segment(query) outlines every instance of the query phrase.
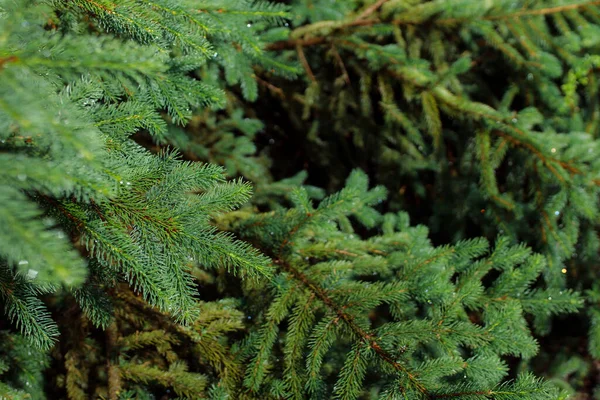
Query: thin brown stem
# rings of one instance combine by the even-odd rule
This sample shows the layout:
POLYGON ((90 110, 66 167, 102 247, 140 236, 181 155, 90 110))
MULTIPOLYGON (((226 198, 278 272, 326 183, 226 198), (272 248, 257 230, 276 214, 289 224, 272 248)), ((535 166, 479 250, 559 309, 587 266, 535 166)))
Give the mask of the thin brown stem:
POLYGON ((344 63, 335 46, 335 45, 332 44, 331 49, 333 55, 336 60, 340 66, 340 68, 342 71, 344 78, 345 82, 349 85, 351 85, 351 83, 349 75, 344 63))
POLYGON ((3 68, 5 64, 18 61, 18 57, 13 55, 10 56, 2 58, 0 58, 0 69, 2 69, 3 68))
POLYGON ((301 45, 297 45, 296 48, 297 53, 300 60, 308 76, 311 80, 312 82, 316 82, 317 81, 307 60, 304 53, 303 49, 301 45))
POLYGON ((279 97, 283 99, 284 97, 285 99, 285 95, 282 89, 274 85, 267 81, 262 79, 259 77, 255 75, 255 78, 258 83, 264 86, 279 97))
POLYGON ((382 5, 388 1, 389 0, 380 0, 368 7, 360 14, 356 20, 356 21, 363 20, 371 15, 379 9, 382 5))

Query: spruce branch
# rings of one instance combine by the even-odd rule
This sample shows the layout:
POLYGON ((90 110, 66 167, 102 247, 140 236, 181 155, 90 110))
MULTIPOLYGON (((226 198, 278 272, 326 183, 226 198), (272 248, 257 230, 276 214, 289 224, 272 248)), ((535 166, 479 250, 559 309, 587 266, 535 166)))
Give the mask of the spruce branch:
MULTIPOLYGON (((562 13, 587 7, 596 5, 600 5, 600 0, 588 0, 579 3, 559 5, 558 6, 529 9, 524 9, 520 11, 499 15, 486 16, 485 19, 494 21, 499 20, 516 19, 524 17, 534 16, 549 15, 557 13, 562 13)), ((463 22, 466 20, 456 19, 441 19, 435 22, 442 25, 447 24, 453 24, 457 22, 463 22)))
POLYGON ((283 259, 274 259, 273 262, 300 282, 336 314, 338 318, 346 324, 355 335, 372 349, 378 356, 383 361, 387 363, 400 373, 405 374, 417 390, 424 395, 429 396, 427 390, 412 372, 403 365, 395 360, 393 356, 380 346, 378 342, 375 334, 366 331, 359 326, 354 320, 354 318, 345 312, 342 307, 337 304, 329 296, 326 291, 317 284, 313 282, 304 274, 283 259))
MULTIPOLYGON (((390 20, 386 20, 378 18, 366 18, 377 11, 389 0, 380 0, 368 7, 357 18, 346 21, 320 21, 297 28, 290 33, 290 39, 273 43, 267 46, 267 50, 279 50, 318 45, 329 42, 335 34, 344 33, 349 29, 380 24, 389 24, 398 26, 407 25, 418 25, 432 22, 437 25, 444 26, 452 26, 463 23, 469 23, 473 20, 469 18, 438 18, 417 20, 407 19, 400 17, 390 20)), ((482 20, 497 21, 516 19, 532 16, 549 15, 571 11, 600 4, 600 0, 588 0, 581 3, 568 4, 535 9, 526 9, 511 13, 496 15, 485 15, 481 17, 482 20)), ((418 15, 418 11, 413 9, 410 14, 418 15)), ((419 5, 420 7, 427 7, 424 5, 419 5)))

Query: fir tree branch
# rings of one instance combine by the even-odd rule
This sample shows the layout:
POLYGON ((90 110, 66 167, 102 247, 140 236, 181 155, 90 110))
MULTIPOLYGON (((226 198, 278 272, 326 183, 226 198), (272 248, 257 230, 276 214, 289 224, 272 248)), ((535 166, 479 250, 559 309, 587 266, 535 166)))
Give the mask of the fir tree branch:
POLYGON ((338 318, 346 323, 353 333, 372 349, 379 357, 383 361, 390 365, 400 373, 405 374, 418 391, 428 397, 428 391, 412 372, 403 365, 397 362, 394 357, 381 347, 372 333, 367 332, 363 329, 355 322, 353 317, 345 312, 344 309, 337 304, 332 300, 324 289, 312 281, 303 273, 284 260, 279 258, 274 260, 273 262, 291 275, 308 289, 339 317, 338 318))
MULTIPOLYGON (((439 87, 434 89, 434 93, 439 100, 448 106, 456 109, 459 111, 469 113, 474 115, 478 118, 484 118, 502 124, 509 130, 514 132, 521 137, 526 137, 526 133, 520 129, 507 123, 500 115, 496 115, 490 107, 490 112, 485 112, 479 103, 462 101, 457 97, 444 88, 439 87)), ((579 169, 571 164, 546 155, 534 146, 519 139, 515 136, 499 130, 494 130, 493 133, 507 140, 511 143, 525 148, 538 158, 559 181, 564 183, 564 179, 552 164, 556 163, 566 170, 573 174, 581 175, 584 173, 579 169)), ((596 181, 592 182, 597 185, 596 181)))
MULTIPOLYGON (((357 18, 346 22, 333 20, 325 21, 319 21, 312 24, 301 26, 290 33, 290 39, 276 42, 268 45, 266 50, 279 50, 295 48, 299 45, 304 47, 318 45, 325 43, 332 40, 326 36, 332 35, 332 31, 343 31, 349 28, 360 27, 380 24, 403 25, 416 25, 430 22, 430 20, 425 20, 416 22, 412 21, 408 21, 401 18, 389 21, 383 21, 378 18, 367 19, 367 17, 377 11, 387 0, 381 0, 368 8, 357 18)), ((482 16, 482 20, 496 21, 531 16, 548 15, 570 11, 600 4, 600 0, 592 0, 584 3, 572 4, 538 9, 522 10, 517 12, 501 15, 482 16)), ((433 23, 440 25, 454 25, 460 23, 471 22, 473 18, 448 18, 433 20, 433 23)))
POLYGON ((518 18, 526 16, 533 16, 546 15, 565 12, 578 9, 596 5, 600 5, 600 0, 592 0, 587 2, 582 3, 570 4, 552 7, 537 9, 523 10, 516 12, 503 15, 486 17, 485 19, 490 20, 500 20, 518 18))

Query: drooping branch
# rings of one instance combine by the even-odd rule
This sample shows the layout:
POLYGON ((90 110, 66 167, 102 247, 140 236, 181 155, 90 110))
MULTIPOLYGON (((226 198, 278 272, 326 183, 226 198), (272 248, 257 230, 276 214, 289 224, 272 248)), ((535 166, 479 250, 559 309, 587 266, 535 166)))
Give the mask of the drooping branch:
MULTIPOLYGON (((351 28, 369 26, 380 24, 403 25, 419 25, 427 23, 431 23, 441 26, 451 26, 472 21, 472 19, 466 18, 443 18, 435 20, 410 21, 400 17, 390 21, 383 21, 378 18, 367 18, 376 12, 387 0, 381 0, 364 10, 356 19, 348 21, 319 21, 315 23, 302 26, 291 32, 289 40, 285 40, 272 43, 266 47, 266 50, 276 51, 290 49, 294 49, 298 46, 307 47, 324 44, 330 42, 332 33, 343 31, 351 28)), ((491 21, 497 21, 522 18, 527 17, 548 15, 566 12, 597 5, 600 5, 600 0, 591 0, 583 3, 572 4, 550 7, 534 9, 526 9, 510 13, 499 15, 491 15, 482 17, 481 19, 491 21)))

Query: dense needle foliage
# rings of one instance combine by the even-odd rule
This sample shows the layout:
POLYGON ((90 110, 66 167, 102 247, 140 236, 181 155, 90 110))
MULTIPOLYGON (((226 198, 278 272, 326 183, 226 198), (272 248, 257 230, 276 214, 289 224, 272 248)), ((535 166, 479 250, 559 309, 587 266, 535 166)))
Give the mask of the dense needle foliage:
POLYGON ((202 0, 0 0, 0 298, 5 316, 0 322, 0 399, 464 399, 540 400, 596 398, 600 393, 600 311, 598 209, 600 178, 600 1, 588 0, 202 0))

